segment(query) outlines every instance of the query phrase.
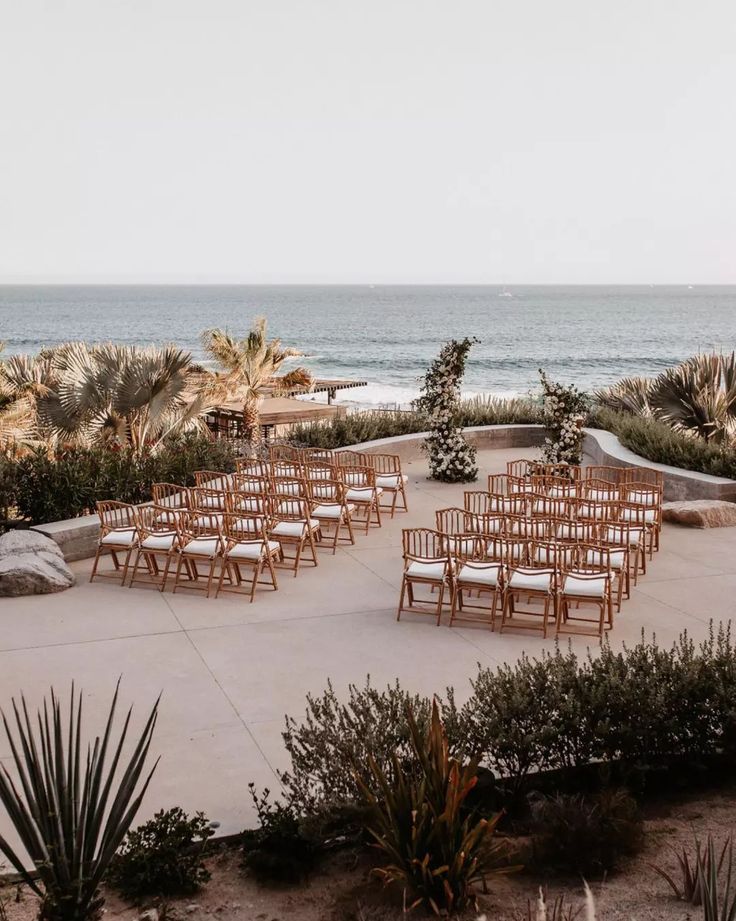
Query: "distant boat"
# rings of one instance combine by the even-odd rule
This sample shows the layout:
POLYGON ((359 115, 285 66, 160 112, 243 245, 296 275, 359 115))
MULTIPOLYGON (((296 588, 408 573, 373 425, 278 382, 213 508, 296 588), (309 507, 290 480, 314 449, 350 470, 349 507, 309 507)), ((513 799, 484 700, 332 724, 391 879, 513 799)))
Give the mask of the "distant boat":
POLYGON ((514 295, 506 288, 501 292, 499 292, 498 296, 503 297, 514 297, 514 295))
POLYGON ((691 285, 686 286, 689 288, 687 289, 693 289, 693 286, 691 285))

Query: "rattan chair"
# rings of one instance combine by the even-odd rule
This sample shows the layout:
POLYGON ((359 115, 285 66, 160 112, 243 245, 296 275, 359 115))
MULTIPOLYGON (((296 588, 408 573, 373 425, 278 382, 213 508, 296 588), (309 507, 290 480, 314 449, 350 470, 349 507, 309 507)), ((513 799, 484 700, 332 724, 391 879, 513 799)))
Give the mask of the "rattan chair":
POLYGON ((446 592, 453 593, 451 562, 447 547, 446 535, 430 528, 403 529, 402 536, 404 565, 397 616, 398 621, 404 612, 410 612, 434 615, 438 626, 441 621, 443 604, 446 592), (436 592, 436 598, 424 599, 415 597, 417 588, 427 589, 432 593, 436 592))
MULTIPOLYGON (((455 621, 485 625, 495 629, 496 614, 502 602, 505 571, 503 561, 487 554, 487 541, 475 534, 465 534, 454 537, 453 555, 455 562, 454 589, 452 593, 450 627, 455 621), (473 604, 472 597, 473 591, 477 594, 478 602, 473 604), (481 603, 486 597, 490 596, 487 604, 481 603)), ((491 554, 495 551, 496 546, 492 545, 491 554)))
POLYGON ((390 497, 391 503, 382 505, 383 510, 389 510, 391 519, 397 510, 408 512, 408 502, 406 488, 409 477, 402 472, 400 455, 387 454, 372 454, 366 456, 370 457, 370 464, 374 469, 376 486, 383 491, 383 495, 390 497), (396 504, 400 497, 401 505, 396 504))
POLYGON ((165 590, 172 563, 177 557, 180 545, 180 530, 182 521, 190 514, 185 508, 174 509, 153 504, 140 506, 136 510, 136 518, 138 533, 138 541, 129 583, 130 588, 136 582, 140 582, 157 585, 161 593, 165 590), (139 574, 139 566, 142 561, 145 565, 144 573, 139 574))
POLYGON ((232 489, 243 493, 258 494, 268 494, 271 490, 271 481, 270 476, 259 474, 240 472, 232 475, 232 489))
POLYGON ((204 589, 209 599, 217 566, 222 561, 223 543, 221 528, 224 512, 213 512, 209 514, 194 512, 182 519, 180 526, 180 543, 173 588, 174 594, 182 584, 182 570, 187 574, 183 587, 200 590, 204 589), (206 578, 200 574, 200 565, 205 569, 206 578))
POLYGON ((236 461, 236 470, 238 474, 242 474, 263 477, 270 477, 271 471, 271 464, 267 459, 251 457, 239 458, 236 461))
POLYGON ((136 507, 130 504, 110 500, 97 502, 97 513, 100 519, 100 532, 89 582, 92 582, 96 576, 107 578, 118 578, 123 585, 127 576, 131 555, 138 543, 136 507), (104 554, 110 554, 115 571, 98 573, 99 562, 104 554), (118 558, 122 556, 122 562, 118 558))
POLYGON ((585 635, 597 635, 601 640, 606 627, 610 630, 613 626, 613 613, 611 583, 611 570, 609 552, 605 547, 581 547, 580 557, 573 567, 563 567, 558 595, 557 633, 581 633, 585 635), (580 605, 592 605, 599 611, 596 618, 585 617, 580 614, 580 605), (595 630, 576 628, 576 624, 595 624, 595 630))
POLYGON ((331 547, 333 556, 336 552, 338 542, 341 538, 341 531, 348 533, 342 539, 353 545, 355 540, 352 524, 352 516, 356 509, 355 505, 346 500, 346 487, 340 482, 336 480, 318 480, 308 482, 310 498, 310 517, 319 522, 322 535, 326 545, 331 547))
POLYGON ((380 500, 383 490, 376 486, 375 473, 372 467, 364 466, 340 466, 339 471, 340 481, 347 487, 345 495, 346 501, 355 506, 356 510, 353 519, 353 525, 362 524, 367 535, 370 525, 382 526, 380 500))
POLYGON ((311 563, 315 567, 319 565, 316 546, 321 538, 321 523, 310 515, 310 503, 306 498, 298 496, 272 495, 271 500, 271 521, 268 531, 270 538, 279 541, 283 550, 285 546, 294 546, 294 556, 290 557, 283 553, 283 562, 292 564, 293 573, 296 578, 301 562, 311 563), (310 557, 303 555, 308 548, 310 557))
POLYGON ((216 598, 221 591, 243 594, 243 585, 249 583, 246 591, 252 604, 258 584, 267 584, 275 591, 278 587, 274 563, 282 561, 283 553, 280 542, 268 538, 266 532, 267 519, 262 515, 248 515, 227 512, 223 515, 222 533, 224 545, 221 570, 216 592, 216 598), (263 583, 260 578, 267 569, 271 582, 263 583), (244 571, 249 573, 249 579, 244 579, 244 571), (226 586, 224 579, 227 574, 229 581, 226 586))
POLYGON ((216 471, 203 470, 194 472, 195 484, 196 487, 201 487, 213 490, 226 491, 231 488, 232 483, 230 474, 216 471))

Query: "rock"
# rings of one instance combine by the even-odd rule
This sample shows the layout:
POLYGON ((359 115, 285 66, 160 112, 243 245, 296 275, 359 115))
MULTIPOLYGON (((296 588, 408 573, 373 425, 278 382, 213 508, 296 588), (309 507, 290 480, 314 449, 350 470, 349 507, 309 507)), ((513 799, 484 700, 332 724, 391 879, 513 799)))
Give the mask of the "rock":
POLYGON ((159 914, 158 910, 154 907, 142 912, 139 916, 139 921, 159 921, 159 914))
POLYGON ((75 584, 75 577, 65 561, 61 550, 53 540, 37 532, 29 530, 12 530, 0 537, 0 596, 17 596, 48 593, 62 591, 75 584))
POLYGON ((697 528, 711 528, 736 526, 736 503, 717 500, 693 500, 691 501, 680 501, 664 503, 662 507, 663 520, 669 522, 697 528))

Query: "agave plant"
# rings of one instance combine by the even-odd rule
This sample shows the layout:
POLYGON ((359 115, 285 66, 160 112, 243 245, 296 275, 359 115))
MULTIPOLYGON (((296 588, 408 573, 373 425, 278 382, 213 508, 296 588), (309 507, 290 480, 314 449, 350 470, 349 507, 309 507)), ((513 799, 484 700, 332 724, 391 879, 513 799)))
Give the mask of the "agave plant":
POLYGON ((626 412, 642 416, 651 416, 651 408, 649 402, 649 396, 652 384, 651 379, 640 377, 629 377, 621 380, 611 387, 595 391, 593 396, 601 405, 618 412, 626 412))
POLYGON ((705 851, 699 858, 699 872, 701 880, 702 892, 703 921, 736 921, 736 891, 734 887, 733 870, 733 848, 729 841, 728 852, 728 859, 724 884, 721 892, 719 885, 718 869, 713 838, 709 836, 705 851))
POLYGON ((3 712, 2 719, 18 779, 14 782, 8 769, 0 762, 0 800, 37 875, 32 875, 23 859, 5 838, 0 836, 0 850, 41 902, 39 917, 43 921, 93 921, 101 916, 104 901, 98 888, 104 874, 138 810, 156 765, 141 780, 157 717, 157 700, 124 767, 122 757, 132 713, 129 709, 116 742, 113 738, 113 725, 118 695, 116 687, 102 738, 96 737, 83 756, 82 701, 72 685, 68 717, 63 720, 60 702, 53 690, 37 714, 35 729, 24 698, 12 702, 15 734, 3 712))
POLYGON ((411 707, 406 710, 416 764, 408 768, 394 755, 392 771, 386 772, 369 756, 370 785, 356 768, 356 778, 361 795, 369 811, 368 831, 389 862, 374 872, 386 883, 402 885, 405 900, 411 899, 410 909, 423 903, 436 914, 457 912, 469 903, 475 904, 474 886, 493 872, 509 872, 512 868, 498 869, 499 853, 492 840, 500 815, 490 820, 480 819, 467 809, 466 800, 477 781, 477 764, 472 761, 464 765, 449 756, 448 742, 435 700, 430 724, 425 737, 417 725, 411 707))
MULTIPOLYGON (((267 326, 265 318, 261 317, 256 319, 250 333, 242 340, 235 339, 225 331, 218 329, 207 330, 203 334, 203 344, 206 351, 222 370, 221 383, 231 392, 232 396, 243 401, 243 417, 244 437, 255 449, 260 443, 259 402, 267 386, 274 386, 278 391, 279 383, 286 379, 277 377, 277 373, 287 359, 302 356, 297 349, 282 347, 279 339, 267 340, 267 326)), ((309 372, 301 368, 299 386, 303 386, 309 372)))
MULTIPOLYGON (((688 849, 683 847, 682 851, 676 854, 680 878, 679 882, 669 873, 657 865, 649 863, 649 866, 666 881, 673 891, 677 899, 684 901, 696 906, 701 905, 703 900, 703 877, 711 877, 712 869, 710 861, 716 855, 712 847, 712 837, 708 838, 708 843, 704 849, 699 838, 694 838, 695 852, 692 858, 688 849)), ((715 866, 716 876, 720 873, 727 853, 731 847, 731 836, 727 836, 715 866)))
POLYGON ((655 415, 676 430, 693 432, 705 440, 720 443, 730 440, 736 431, 736 355, 727 356, 715 354, 697 355, 673 369, 668 369, 653 382, 649 399, 655 415))

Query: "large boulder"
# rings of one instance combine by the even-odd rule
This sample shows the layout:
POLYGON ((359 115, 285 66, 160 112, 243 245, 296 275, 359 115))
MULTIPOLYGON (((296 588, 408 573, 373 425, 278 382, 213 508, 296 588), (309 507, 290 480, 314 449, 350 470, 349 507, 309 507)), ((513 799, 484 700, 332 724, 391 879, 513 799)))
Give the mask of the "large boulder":
POLYGON ((74 585, 75 577, 66 562, 58 545, 48 537, 31 530, 14 530, 0 536, 0 596, 17 596, 48 593, 62 591, 74 585))
POLYGON ((664 503, 662 507, 663 520, 669 522, 697 528, 712 528, 736 526, 736 503, 717 500, 693 500, 691 501, 677 501, 664 503))

